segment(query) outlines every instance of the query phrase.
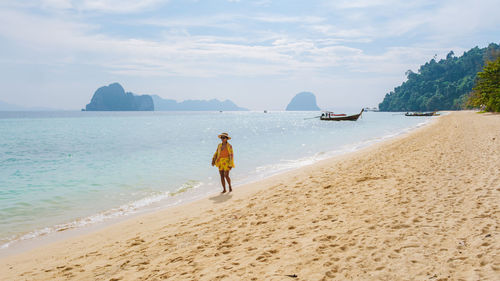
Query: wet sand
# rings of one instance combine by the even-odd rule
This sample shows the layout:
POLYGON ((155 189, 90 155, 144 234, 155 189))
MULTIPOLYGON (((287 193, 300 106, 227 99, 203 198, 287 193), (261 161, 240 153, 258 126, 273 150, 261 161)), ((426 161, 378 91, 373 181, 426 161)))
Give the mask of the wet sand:
POLYGON ((500 280, 500 115, 454 112, 414 132, 350 154, 338 157, 235 189, 232 194, 220 195, 166 210, 130 219, 94 232, 49 244, 27 252, 0 260, 0 280, 312 280, 500 280))

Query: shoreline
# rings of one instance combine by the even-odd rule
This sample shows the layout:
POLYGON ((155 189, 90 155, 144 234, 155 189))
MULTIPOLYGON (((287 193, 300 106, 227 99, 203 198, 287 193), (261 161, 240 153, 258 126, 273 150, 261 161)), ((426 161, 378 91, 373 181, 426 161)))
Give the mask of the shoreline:
MULTIPOLYGON (((116 216, 112 215, 100 221, 86 224, 80 227, 78 222, 108 212, 113 209, 108 210, 70 222, 44 228, 51 230, 47 233, 24 239, 24 235, 29 235, 44 229, 36 229, 22 235, 16 239, 7 242, 8 246, 4 248, 0 248, 0 260, 11 256, 21 254, 39 247, 95 232, 134 218, 167 210, 173 208, 180 207, 203 200, 207 200, 211 196, 219 194, 218 192, 206 192, 200 195, 195 194, 197 188, 194 188, 159 201, 133 210, 123 215, 116 216)), ((290 168, 282 168, 258 178, 246 179, 232 187, 238 189, 256 184, 262 181, 296 171, 312 165, 362 151, 376 145, 382 144, 391 140, 403 137, 431 124, 437 122, 443 115, 419 123, 411 127, 406 128, 396 133, 366 140, 351 144, 338 150, 330 151, 325 152, 323 157, 316 159, 317 155, 296 159, 293 161, 306 162, 312 161, 312 163, 301 164, 290 168)), ((121 209, 121 207, 113 208, 115 209, 121 209)))
POLYGON ((0 268, 7 280, 18 279, 136 280, 140 279, 207 280, 284 280, 285 276, 295 274, 300 278, 319 280, 372 279, 395 280, 420 279, 470 279, 493 280, 500 272, 499 252, 500 146, 500 115, 481 115, 470 112, 454 112, 411 132, 362 149, 238 188, 231 195, 218 195, 180 206, 130 219, 98 231, 40 247, 34 250, 0 260, 0 268))

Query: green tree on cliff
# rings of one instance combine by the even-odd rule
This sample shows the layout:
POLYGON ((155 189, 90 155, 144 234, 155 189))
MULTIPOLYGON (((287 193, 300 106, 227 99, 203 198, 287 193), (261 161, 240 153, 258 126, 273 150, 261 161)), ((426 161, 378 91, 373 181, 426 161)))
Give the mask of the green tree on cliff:
POLYGON ((406 72, 407 80, 401 85, 394 88, 394 90, 387 94, 384 99, 379 105, 380 111, 414 111, 455 110, 462 109, 464 104, 473 88, 478 72, 482 70, 486 62, 495 59, 500 53, 500 45, 492 43, 487 47, 481 49, 477 47, 473 48, 466 52, 460 57, 456 57, 453 51, 449 52, 446 58, 438 61, 434 58, 420 67, 416 73, 410 70, 406 72))
POLYGON ((500 57, 497 57, 495 61, 488 62, 481 72, 478 73, 478 78, 476 84, 473 89, 473 91, 469 97, 467 104, 470 107, 483 107, 487 111, 491 111, 500 112, 500 57))

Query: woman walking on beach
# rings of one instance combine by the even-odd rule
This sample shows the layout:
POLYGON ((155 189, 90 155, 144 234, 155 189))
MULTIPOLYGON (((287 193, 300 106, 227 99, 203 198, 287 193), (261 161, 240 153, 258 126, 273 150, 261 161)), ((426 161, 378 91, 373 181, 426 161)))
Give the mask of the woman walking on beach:
POLYGON ((223 189, 222 193, 226 193, 226 181, 227 181, 230 193, 232 191, 231 182, 229 175, 230 170, 234 167, 233 152, 232 146, 227 142, 230 138, 227 133, 223 133, 218 136, 221 140, 221 142, 218 146, 216 151, 212 159, 212 166, 216 165, 219 169, 220 176, 223 189))

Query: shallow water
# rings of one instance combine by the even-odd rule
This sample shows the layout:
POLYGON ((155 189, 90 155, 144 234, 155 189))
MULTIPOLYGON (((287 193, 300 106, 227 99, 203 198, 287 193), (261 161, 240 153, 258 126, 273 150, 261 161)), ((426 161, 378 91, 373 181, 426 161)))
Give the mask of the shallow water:
POLYGON ((158 205, 176 203, 212 193, 220 189, 217 170, 209 164, 219 141, 217 134, 228 131, 235 153, 236 168, 230 173, 235 185, 259 179, 283 171, 310 164, 333 155, 351 151, 388 137, 402 133, 427 121, 431 117, 409 118, 399 114, 366 112, 358 122, 327 122, 307 118, 318 116, 318 112, 202 112, 0 112, 0 246, 5 248, 14 240, 27 239, 62 229, 82 226, 139 211, 154 203, 158 205))

